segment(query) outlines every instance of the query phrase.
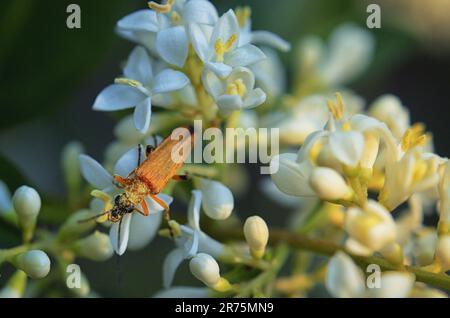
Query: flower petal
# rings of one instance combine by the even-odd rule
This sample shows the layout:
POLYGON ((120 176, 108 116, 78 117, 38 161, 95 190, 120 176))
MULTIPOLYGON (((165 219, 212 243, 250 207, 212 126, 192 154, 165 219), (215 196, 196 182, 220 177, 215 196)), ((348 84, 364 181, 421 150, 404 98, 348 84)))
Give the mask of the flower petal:
POLYGON ((213 25, 218 21, 218 13, 215 7, 211 2, 202 0, 191 0, 186 3, 183 8, 183 19, 185 23, 195 23, 213 25))
POLYGON ((94 103, 93 108, 94 110, 103 111, 112 111, 125 109, 134 107, 140 102, 146 98, 147 96, 135 88, 127 85, 114 84, 105 88, 97 97, 94 103))
POLYGON ((194 23, 190 23, 188 27, 188 31, 191 42, 194 49, 200 59, 204 62, 206 62, 208 58, 209 46, 209 39, 212 28, 206 26, 202 26, 194 23))
POLYGON ((156 12, 146 9, 144 10, 140 10, 136 12, 130 14, 118 21, 117 25, 119 29, 129 30, 136 31, 141 31, 158 32, 158 18, 156 12))
POLYGON ((144 134, 148 131, 150 125, 151 113, 151 99, 152 98, 148 97, 137 105, 136 106, 134 112, 134 122, 136 129, 140 131, 143 135, 144 134))
POLYGON ((259 44, 275 48, 281 51, 285 52, 290 51, 291 47, 290 43, 286 41, 277 35, 271 32, 267 31, 255 31, 251 33, 251 42, 257 44, 259 44))
POLYGON ((153 77, 151 62, 150 58, 146 51, 143 47, 136 47, 130 54, 126 65, 124 69, 124 74, 127 78, 139 81, 144 85, 148 85, 151 81, 153 77))
POLYGON ((85 179, 93 186, 98 189, 104 189, 110 187, 112 184, 112 178, 110 174, 103 168, 103 166, 94 159, 89 156, 85 155, 80 155, 79 159, 81 172, 85 179))
POLYGON ((334 297, 341 298, 346 298, 363 297, 365 290, 365 282, 363 273, 354 263, 351 258, 342 252, 338 252, 335 256, 332 257, 328 265, 326 277, 326 285, 327 289, 334 297))
POLYGON ((130 233, 128 245, 128 249, 133 250, 138 250, 143 248, 149 244, 153 239, 156 235, 159 229, 162 219, 162 213, 154 213, 147 216, 144 216, 138 213, 135 213, 131 221, 130 228, 130 233))
POLYGON ((415 282, 415 277, 413 274, 404 272, 384 272, 381 277, 381 288, 370 289, 370 296, 377 298, 407 298, 411 292, 415 282))
POLYGON ((232 67, 223 63, 209 62, 205 64, 209 70, 215 73, 218 77, 223 78, 229 76, 233 69, 232 67))
POLYGON ((213 72, 205 69, 202 73, 202 82, 204 87, 208 94, 209 94, 215 99, 216 99, 226 91, 225 86, 223 81, 213 72))
POLYGON ((226 56, 226 63, 234 67, 241 66, 245 66, 250 65, 265 59, 267 57, 262 50, 255 46, 250 44, 248 44, 238 48, 226 56))
POLYGON ((248 94, 244 101, 244 105, 242 105, 246 108, 253 108, 258 106, 262 104, 266 101, 266 97, 267 97, 265 93, 262 89, 258 88, 256 88, 248 94))
MULTIPOLYGON (((114 167, 114 173, 122 177, 126 177, 127 176, 137 167, 138 163, 138 155, 139 151, 138 147, 134 147, 128 151, 119 158, 114 167)), ((142 162, 145 158, 145 154, 141 150, 141 155, 140 162, 142 162)))
POLYGON ((188 54, 188 46, 189 44, 185 29, 183 26, 177 26, 173 27, 159 31, 156 40, 156 48, 159 54, 163 60, 170 64, 176 65, 181 68, 183 67, 186 61, 188 54))
POLYGON ((357 165, 363 153, 364 147, 364 137, 361 133, 353 131, 347 132, 337 132, 331 135, 329 142, 330 148, 334 156, 342 163, 348 166, 353 167, 357 165))
POLYGON ((152 91, 153 94, 165 93, 181 89, 189 84, 189 80, 185 74, 181 72, 172 70, 171 69, 167 69, 162 71, 155 77, 154 81, 154 85, 152 91))
POLYGON ((242 108, 243 104, 242 98, 238 95, 221 95, 216 101, 221 113, 226 116, 229 115, 232 111, 239 110, 242 108))
POLYGON ((115 251, 119 256, 124 254, 127 248, 129 239, 130 231, 130 226, 132 217, 132 213, 127 213, 122 218, 121 222, 113 223, 111 227, 109 235, 110 237, 111 243, 115 251), (119 225, 120 227, 120 235, 119 232, 119 225))
POLYGON ((200 208, 202 200, 202 192, 198 190, 193 190, 192 193, 191 191, 192 195, 189 205, 188 210, 188 220, 189 226, 196 230, 199 230, 200 228, 199 222, 200 218, 200 208))
POLYGON ((163 284, 164 288, 169 288, 171 285, 173 281, 176 271, 181 263, 184 259, 184 249, 182 248, 179 248, 172 250, 166 257, 163 264, 163 284))
MULTIPOLYGON (((214 28, 212 35, 211 34, 210 48, 213 49, 216 42, 219 38, 224 44, 232 36, 239 36, 240 31, 239 26, 236 15, 235 15, 234 11, 230 9, 230 10, 220 17, 217 23, 214 28)), ((234 42, 230 50, 232 50, 237 46, 239 42, 239 37, 234 42)))
POLYGON ((306 196, 308 197, 315 196, 315 192, 309 187, 309 180, 312 170, 312 166, 307 160, 300 163, 296 162, 297 154, 286 153, 279 155, 273 157, 270 164, 270 168, 272 180, 281 191, 289 195, 296 196, 306 196))

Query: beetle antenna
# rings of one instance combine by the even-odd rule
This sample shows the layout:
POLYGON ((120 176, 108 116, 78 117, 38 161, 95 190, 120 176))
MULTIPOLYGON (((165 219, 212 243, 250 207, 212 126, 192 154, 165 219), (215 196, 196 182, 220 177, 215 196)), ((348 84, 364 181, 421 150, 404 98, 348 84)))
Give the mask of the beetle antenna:
POLYGON ((78 223, 83 223, 91 221, 96 219, 106 214, 110 213, 109 209, 108 211, 102 213, 86 219, 80 220, 79 219, 78 223))

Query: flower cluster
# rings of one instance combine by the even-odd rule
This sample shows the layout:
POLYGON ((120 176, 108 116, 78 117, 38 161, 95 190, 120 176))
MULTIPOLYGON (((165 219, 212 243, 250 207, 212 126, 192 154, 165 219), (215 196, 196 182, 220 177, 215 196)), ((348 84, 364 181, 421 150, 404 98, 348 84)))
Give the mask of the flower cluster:
MULTIPOLYGON (((45 278, 50 282, 65 281, 68 267, 79 258, 102 261, 147 247, 157 235, 170 240, 174 247, 161 262, 163 288, 154 297, 265 297, 276 296, 305 297, 325 286, 326 294, 335 297, 447 297, 444 292, 433 287, 450 288, 447 273, 450 269, 450 161, 434 153, 432 136, 422 123, 411 123, 409 111, 397 96, 382 95, 366 107, 365 99, 345 87, 363 74, 371 62, 376 43, 370 32, 351 24, 338 25, 327 42, 317 37, 305 37, 298 46, 292 91, 287 92, 286 76, 278 53, 290 51, 290 44, 270 31, 252 31, 251 8, 242 7, 220 14, 209 0, 168 0, 161 3, 149 2, 149 7, 130 14, 119 20, 116 27, 117 34, 137 45, 128 56, 121 74, 95 97, 93 109, 99 111, 125 111, 114 128, 114 140, 108 145, 100 162, 85 154, 83 146, 77 142, 69 143, 62 153, 62 165, 67 193, 66 205, 53 205, 28 186, 19 187, 11 197, 6 185, 0 181, 0 219, 18 229, 22 235, 23 245, 0 250, 0 263, 10 263, 16 270, 0 293, 0 297, 22 297, 28 295, 27 280, 45 278), (136 176, 136 171, 147 161, 175 128, 192 125, 195 120, 202 120, 204 128, 273 128, 279 129, 281 152, 271 155, 271 177, 261 181, 261 189, 267 197, 293 210, 284 228, 275 230, 262 217, 255 215, 242 219, 235 201, 250 185, 245 169, 236 164, 184 164, 159 191, 150 191, 136 176), (44 211, 64 210, 56 231, 36 227, 44 211), (183 262, 188 263, 191 274, 203 287, 176 285, 176 273, 183 262), (366 280, 367 265, 383 272, 366 280), (431 225, 424 219, 437 211, 439 223, 431 225), (316 254, 334 255, 328 261, 316 254)), ((82 287, 69 290, 74 297, 91 295, 88 279, 82 274, 82 287)), ((256 142, 262 144, 265 136, 258 135, 256 142)))

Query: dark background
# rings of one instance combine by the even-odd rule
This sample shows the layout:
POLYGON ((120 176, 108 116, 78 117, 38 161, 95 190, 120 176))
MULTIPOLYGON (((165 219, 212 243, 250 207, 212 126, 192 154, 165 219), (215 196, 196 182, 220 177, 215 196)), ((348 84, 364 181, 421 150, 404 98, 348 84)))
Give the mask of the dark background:
MULTIPOLYGON (((81 141, 90 155, 101 160, 105 146, 113 139, 112 131, 115 121, 111 115, 90 110, 95 97, 120 71, 119 65, 127 56, 133 45, 118 37, 113 31, 116 21, 135 10, 147 7, 144 0, 80 0, 76 1, 48 0, 3 0, 0 5, 0 177, 12 190, 24 183, 36 187, 44 198, 63 199, 65 191, 60 170, 60 151, 66 143, 73 140, 81 141), (72 2, 81 6, 82 28, 70 30, 66 26, 66 8, 72 2)), ((450 9, 443 1, 422 1, 421 20, 430 21, 429 33, 415 30, 415 11, 392 7, 390 1, 379 1, 382 8, 382 29, 372 31, 377 39, 376 55, 371 67, 349 86, 370 102, 381 94, 390 93, 397 95, 410 109, 413 121, 423 121, 434 134, 437 154, 449 156, 450 58, 447 33, 432 31, 450 29, 449 23, 432 15, 427 19, 428 6, 443 5, 436 11, 450 9), (402 24, 397 21, 408 21, 402 24)), ((278 1, 262 0, 244 1, 214 0, 221 14, 228 8, 240 5, 251 5, 253 12, 252 17, 254 29, 265 29, 275 32, 295 44, 305 35, 312 34, 326 37, 334 27, 343 22, 352 21, 365 27, 367 2, 346 0, 314 1, 284 0, 278 1)), ((82 269, 86 272, 94 289, 103 296, 148 296, 161 287, 161 268, 163 257, 171 247, 165 240, 157 239, 146 250, 136 253, 129 252, 117 265, 114 260, 102 263, 81 262, 82 269), (118 268, 121 276, 121 286, 117 284, 118 268)), ((267 217, 272 224, 282 224, 287 220, 283 213, 270 213, 281 209, 265 199, 254 186, 236 204, 241 215, 257 212, 267 217)), ((8 245, 11 234, 0 225, 0 247, 8 245)), ((295 61, 295 53, 281 54, 289 73, 295 61)), ((185 265, 177 276, 177 283, 192 283, 190 276, 182 274, 187 270, 185 265)), ((4 278, 0 278, 0 285, 4 284, 4 278)))

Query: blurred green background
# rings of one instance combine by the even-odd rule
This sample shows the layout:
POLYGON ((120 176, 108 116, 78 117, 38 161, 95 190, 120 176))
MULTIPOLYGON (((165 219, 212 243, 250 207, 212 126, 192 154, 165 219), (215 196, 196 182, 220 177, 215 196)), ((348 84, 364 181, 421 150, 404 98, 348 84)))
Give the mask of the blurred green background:
MULTIPOLYGON (((64 188, 60 168, 60 152, 65 143, 74 140, 81 141, 90 155, 101 160, 105 146, 113 139, 114 118, 108 114, 91 111, 91 107, 96 96, 120 71, 120 65, 133 46, 113 33, 116 20, 136 10, 146 7, 146 0, 2 0, 0 6, 0 177, 12 190, 25 183, 37 188, 45 199, 64 200, 64 188), (66 24, 66 8, 71 2, 81 6, 81 29, 67 29, 66 24)), ((443 156, 449 156, 450 83, 448 76, 450 69, 449 39, 450 25, 448 17, 442 16, 441 12, 450 12, 450 0, 414 1, 306 0, 218 0, 214 2, 221 12, 239 5, 251 5, 254 29, 265 29, 275 32, 295 44, 304 36, 312 34, 325 37, 340 23, 352 21, 364 28, 367 16, 366 9, 367 3, 380 3, 382 10, 382 29, 372 30, 377 42, 375 59, 366 73, 349 86, 369 101, 384 93, 397 94, 410 109, 413 120, 423 121, 434 134, 437 153, 443 156)), ((114 259, 105 263, 79 262, 90 279, 93 289, 103 296, 147 297, 161 287, 161 269, 163 257, 172 246, 164 240, 157 239, 142 252, 128 252, 118 265, 114 259)), ((282 213, 270 214, 276 206, 267 200, 261 200, 261 193, 254 189, 241 197, 236 204, 238 212, 243 216, 257 212, 269 219, 270 224, 281 225, 287 221, 282 213)), ((0 223, 0 248, 11 246, 19 242, 19 234, 0 223)), ((184 265, 177 275, 177 284, 196 284, 184 265)), ((289 75, 295 62, 295 50, 288 54, 281 54, 289 75)), ((5 276, 0 278, 0 287, 5 282, 5 276)), ((248 169, 256 176, 254 167, 248 169)))

